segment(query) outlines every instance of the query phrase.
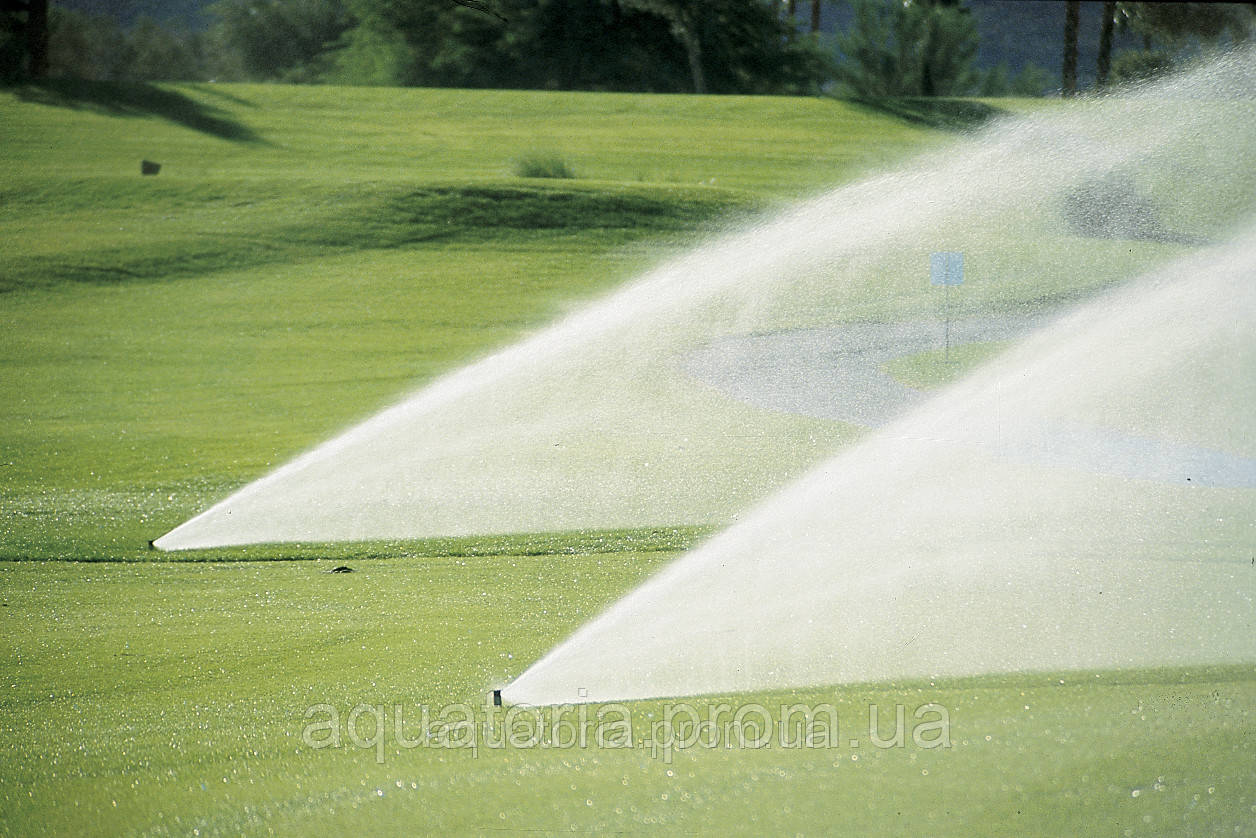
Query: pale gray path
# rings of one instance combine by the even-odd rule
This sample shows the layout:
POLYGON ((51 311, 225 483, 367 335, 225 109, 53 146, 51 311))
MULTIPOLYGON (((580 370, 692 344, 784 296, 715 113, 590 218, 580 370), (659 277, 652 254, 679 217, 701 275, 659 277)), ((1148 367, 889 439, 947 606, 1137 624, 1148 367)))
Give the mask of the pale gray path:
MULTIPOLYGON (((889 360, 943 347, 945 325, 940 319, 897 323, 859 323, 795 331, 727 337, 691 352, 682 363, 687 374, 742 402, 775 411, 841 421, 871 427, 881 426, 928 398, 928 394, 903 385, 881 370, 889 360)), ((1178 485, 1256 489, 1256 459, 1225 451, 1126 434, 1109 429, 1057 424, 1035 430, 1031 438, 1015 444, 1005 439, 999 453, 1009 458, 1178 485)), ((1050 322, 1052 314, 995 316, 951 322, 950 345, 1016 339, 1050 322)))
MULTIPOLYGON (((898 323, 858 323, 813 329, 725 338, 694 351, 685 359, 684 368, 693 377, 741 401, 771 410, 837 420, 870 427, 882 425, 928 397, 926 393, 903 385, 882 371, 882 365, 893 359, 934 349, 943 350, 945 323, 940 320, 921 320, 898 323)), ((1011 315, 953 321, 950 325, 951 345, 1019 338, 1050 321, 1044 315, 1011 315)))

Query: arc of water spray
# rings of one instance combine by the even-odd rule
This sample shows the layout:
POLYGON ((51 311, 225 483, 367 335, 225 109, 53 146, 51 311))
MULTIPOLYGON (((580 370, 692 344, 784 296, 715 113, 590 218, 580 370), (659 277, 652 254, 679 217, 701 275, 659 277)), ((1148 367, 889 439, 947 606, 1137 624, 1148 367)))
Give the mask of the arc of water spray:
POLYGON ((1234 244, 1176 263, 1047 327, 1018 349, 809 473, 624 597, 529 668, 501 692, 507 702, 557 704, 806 687, 837 683, 1032 670, 1042 671, 1256 661, 1256 580, 1244 564, 1256 544, 1255 490, 1165 485, 1003 456, 1030 444, 1044 417, 1071 415, 1194 436, 1223 433, 1252 463, 1256 398, 1256 230, 1234 244), (1214 404, 1194 405, 1202 381, 1214 404))
MULTIPOLYGON (((910 310, 914 293, 901 283, 898 256, 937 242, 1017 236, 1028 222, 1041 223, 1074 273, 1103 273, 1103 283, 1123 278, 1101 247, 1084 247, 1039 217, 1070 185, 1110 170, 1155 164, 1158 174, 1192 158, 1200 135, 1228 151, 1203 160, 1221 173, 1249 167, 1250 132, 1210 116, 1208 103, 1250 93, 1250 56, 1241 56, 1222 69, 1145 93, 1009 123, 902 169, 808 200, 754 227, 724 236, 668 263, 532 337, 441 378, 401 402, 259 479, 158 539, 154 546, 172 550, 267 542, 355 540, 676 524, 721 524, 813 463, 825 445, 799 443, 826 430, 797 424, 724 398, 684 375, 686 357, 725 338, 866 315, 868 276, 885 282, 877 294, 910 310), (1165 92, 1190 103, 1165 116, 1165 92)), ((1027 263, 1006 266, 983 287, 986 294, 1003 294, 997 283, 1027 287, 1008 299, 1029 296, 1045 260, 1030 252, 1027 263)))
MULTIPOLYGON (((917 224, 959 209, 949 183, 985 169, 987 161, 966 157, 952 163, 946 176, 923 182, 915 173, 884 175, 804 203, 769 222, 716 240, 668 263, 596 303, 533 336, 441 378, 411 396, 276 469, 155 540, 154 546, 165 551, 265 541, 332 540, 355 536, 318 530, 327 518, 297 501, 282 501, 260 513, 260 534, 249 533, 249 511, 307 481, 331 481, 320 499, 330 503, 353 478, 352 465, 312 477, 313 471, 348 458, 386 435, 403 430, 416 450, 425 447, 424 420, 470 400, 491 398, 500 387, 548 365, 578 364, 586 351, 626 364, 624 345, 635 345, 707 305, 719 304, 727 291, 775 283, 777 278, 820 270, 845 250, 858 251, 877 248, 898 232, 891 221, 902 207, 904 193, 924 203, 913 219, 917 224), (818 246, 798 245, 799 230, 815 225, 822 218, 827 229, 842 229, 844 238, 836 244, 818 236, 818 246), (301 520, 295 527, 273 529, 286 515, 301 520)), ((406 533, 375 533, 376 537, 434 534, 420 529, 406 533)), ((363 510, 379 499, 359 498, 363 510)), ((589 520, 585 526, 613 525, 589 520)), ((387 481, 394 488, 405 480, 387 481)))

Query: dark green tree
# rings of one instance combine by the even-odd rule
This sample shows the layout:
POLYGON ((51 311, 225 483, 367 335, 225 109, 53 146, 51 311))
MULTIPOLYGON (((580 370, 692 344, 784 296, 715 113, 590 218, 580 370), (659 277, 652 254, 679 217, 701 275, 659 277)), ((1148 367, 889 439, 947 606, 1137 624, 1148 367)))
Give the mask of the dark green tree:
POLYGON ((157 23, 150 18, 142 17, 135 24, 127 35, 130 57, 129 67, 125 71, 126 78, 142 81, 187 81, 206 78, 203 46, 199 37, 172 29, 157 23))
POLYGON ((704 79, 709 92, 717 93, 773 94, 814 92, 832 74, 832 61, 824 53, 814 35, 798 35, 796 29, 781 22, 772 4, 758 0, 701 0, 702 14, 698 16, 698 36, 702 45, 704 79))
POLYGON ((1126 51, 1118 55, 1112 63, 1111 78, 1115 83, 1135 83, 1151 80, 1172 71, 1175 62, 1172 56, 1166 50, 1148 49, 1126 51))
POLYGON ((1256 11, 1251 3, 1168 3, 1122 2, 1117 4, 1117 14, 1122 17, 1131 29, 1174 51, 1185 50, 1207 44, 1221 44, 1243 42, 1252 37, 1256 11))
POLYGON ((684 78, 684 60, 665 21, 652 14, 623 9, 616 0, 507 0, 494 4, 506 20, 442 0, 355 0, 354 14, 381 39, 396 37, 404 47, 396 69, 398 83, 427 86, 672 90, 681 89, 677 77, 684 78))
POLYGON ((1256 25, 1256 7, 1250 4, 1228 3, 1168 3, 1116 2, 1114 15, 1118 27, 1143 35, 1143 51, 1123 53, 1113 61, 1112 75, 1116 81, 1134 81, 1148 79, 1167 72, 1192 56, 1210 50, 1246 42, 1252 39, 1256 25))
POLYGON ((402 83, 441 86, 784 93, 815 89, 824 75, 823 63, 811 39, 797 34, 768 0, 495 0, 493 7, 503 19, 444 0, 355 0, 354 15, 377 31, 399 34, 409 55, 397 76, 402 83))
POLYGON ((48 71, 49 28, 49 0, 0 0, 0 80, 12 81, 21 78, 42 78, 48 71))
POLYGON ((920 42, 920 94, 926 96, 949 96, 962 95, 970 93, 977 79, 974 67, 978 46, 978 37, 976 28, 967 10, 955 3, 937 0, 931 3, 917 0, 924 12, 923 32, 920 42))
POLYGON ((869 98, 915 96, 958 96, 974 92, 981 81, 974 68, 978 43, 976 27, 967 10, 960 6, 916 0, 903 3, 896 0, 855 0, 853 25, 837 38, 840 61, 837 67, 837 77, 851 95, 869 98))
POLYGON ((1031 62, 1025 65, 1021 70, 1012 80, 1008 93, 1013 96, 1032 97, 1044 96, 1053 85, 1053 77, 1047 70, 1031 62))
POLYGON ((89 14, 57 8, 53 10, 50 24, 49 73, 51 77, 106 81, 127 79, 133 56, 129 39, 114 18, 89 14))
POLYGON ((209 8, 217 20, 210 33, 215 45, 235 62, 225 62, 223 75, 230 77, 236 75, 248 79, 310 82, 319 80, 330 66, 332 53, 344 35, 357 22, 342 0, 219 0, 209 8))
POLYGON ((1052 76, 1042 67, 1030 62, 1013 76, 1005 62, 1001 63, 982 74, 976 93, 984 97, 1016 96, 1021 97, 1039 97, 1052 87, 1052 76))
POLYGON ((51 14, 47 74, 50 78, 70 78, 100 81, 200 80, 207 77, 204 46, 199 36, 177 31, 142 17, 128 30, 123 30, 114 17, 88 14, 54 7, 51 14))
POLYGON ((690 0, 619 0, 623 7, 653 14, 666 21, 672 34, 684 49, 693 85, 693 92, 701 94, 707 92, 701 39, 699 29, 702 13, 709 10, 701 8, 701 4, 690 0))

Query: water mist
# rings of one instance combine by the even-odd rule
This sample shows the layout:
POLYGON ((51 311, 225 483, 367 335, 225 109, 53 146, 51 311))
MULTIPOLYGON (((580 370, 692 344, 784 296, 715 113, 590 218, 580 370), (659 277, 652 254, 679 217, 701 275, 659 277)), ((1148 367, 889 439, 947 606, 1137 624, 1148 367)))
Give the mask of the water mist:
MULTIPOLYGON (((755 369, 758 389, 833 360, 821 350, 809 360, 779 350, 790 341, 817 330, 938 322, 940 300, 926 279, 931 250, 964 250, 969 274, 953 313, 974 326, 970 339, 983 339, 1020 317, 1019 333, 1043 324, 1062 309, 1231 231, 1251 209, 1255 160, 1252 56, 1240 54, 1181 79, 1121 96, 1003 122, 904 167, 807 200, 766 221, 703 243, 549 328, 449 375, 243 488, 156 541, 157 548, 171 550, 266 542, 353 540, 679 524, 722 524, 864 433, 914 405, 846 384, 840 399, 867 410, 820 411, 773 403, 730 386, 720 369, 755 369), (763 354, 747 356, 747 338, 776 335, 763 354)), ((924 438, 901 437, 876 456, 909 460, 924 438)), ((1063 494, 1099 491, 1094 486, 1069 484, 1062 465, 1047 480, 1063 494)), ((1015 468, 1040 468, 1028 440, 1013 444, 1015 468)), ((800 517, 787 528, 803 538, 828 525, 800 517)), ((1085 443, 1110 450, 1089 424, 1093 417, 1080 413, 1085 443)), ((996 504, 998 482, 978 483, 965 489, 996 504)), ((1130 508, 1144 504, 1141 486, 1117 493, 1130 508)), ((1078 426, 1061 422, 1042 432, 1059 436, 1078 426)), ((915 539, 905 518, 894 539, 915 539)), ((929 457, 923 481, 942 467, 929 457)), ((1036 526, 1009 513, 1008 526, 1036 526)), ((1178 443, 1205 445, 1185 431, 1178 443)))
POLYGON ((1256 227, 1228 246, 1176 262, 1047 326, 1002 357, 810 472, 624 598, 521 675, 502 695, 511 702, 534 704, 627 699, 964 674, 1256 661, 1256 346, 1256 227), (1078 456, 1078 439, 1107 441, 1106 455, 1078 456))

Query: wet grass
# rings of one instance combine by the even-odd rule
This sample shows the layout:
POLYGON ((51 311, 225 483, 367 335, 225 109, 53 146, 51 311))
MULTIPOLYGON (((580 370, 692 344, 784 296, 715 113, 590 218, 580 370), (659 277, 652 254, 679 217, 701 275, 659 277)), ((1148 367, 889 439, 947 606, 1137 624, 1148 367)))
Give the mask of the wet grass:
POLYGON ((1252 823, 1256 750, 1249 732, 1256 717, 1256 673, 1251 666, 1117 672, 1061 672, 720 696, 586 708, 586 745, 571 744, 581 712, 573 708, 533 715, 486 708, 484 689, 510 676, 669 558, 668 552, 379 559, 333 575, 333 561, 170 564, 0 564, 0 640, 5 664, 0 741, 0 832, 7 834, 386 834, 578 833, 668 831, 703 834, 868 833, 1053 836, 1131 830, 1133 834, 1211 834, 1252 823), (740 745, 759 731, 725 727, 738 710, 746 721, 798 704, 837 716, 836 736, 819 727, 809 748, 792 732, 760 748, 740 745), (709 718, 719 712, 720 747, 702 747, 684 722, 709 718), (442 726, 471 719, 476 726, 454 735, 442 726), (513 742, 502 730, 513 719, 513 742))

